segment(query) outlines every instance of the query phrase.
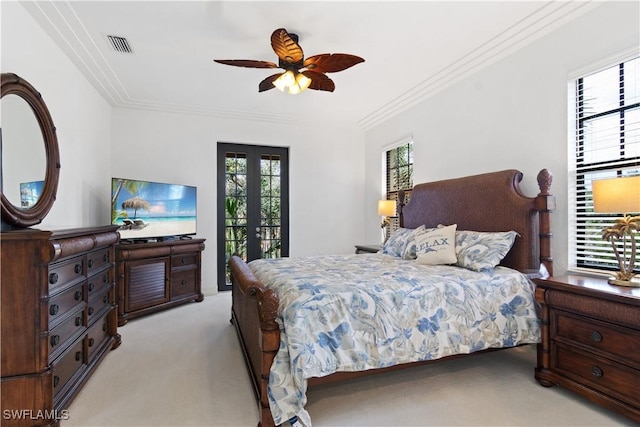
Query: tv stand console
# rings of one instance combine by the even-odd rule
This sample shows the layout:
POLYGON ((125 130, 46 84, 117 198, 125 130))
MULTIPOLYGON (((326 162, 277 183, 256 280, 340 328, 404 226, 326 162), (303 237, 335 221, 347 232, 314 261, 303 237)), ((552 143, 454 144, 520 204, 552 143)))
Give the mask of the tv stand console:
POLYGON ((116 245, 116 265, 118 309, 118 326, 123 326, 130 319, 162 310, 192 301, 201 302, 204 298, 201 288, 201 253, 204 249, 205 239, 191 239, 187 240, 172 240, 161 242, 122 244, 116 245))

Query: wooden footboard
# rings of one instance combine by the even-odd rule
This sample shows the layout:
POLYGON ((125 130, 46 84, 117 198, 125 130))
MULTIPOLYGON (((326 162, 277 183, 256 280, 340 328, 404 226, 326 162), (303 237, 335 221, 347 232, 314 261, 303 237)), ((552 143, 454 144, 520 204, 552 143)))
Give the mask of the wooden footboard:
POLYGON ((273 291, 264 287, 255 277, 243 260, 237 256, 232 256, 228 263, 230 268, 232 287, 232 303, 231 320, 238 334, 242 349, 255 393, 258 400, 260 415, 258 426, 267 427, 273 427, 274 423, 271 413, 267 396, 267 391, 270 369, 280 344, 280 331, 276 319, 278 307, 278 297, 273 291))

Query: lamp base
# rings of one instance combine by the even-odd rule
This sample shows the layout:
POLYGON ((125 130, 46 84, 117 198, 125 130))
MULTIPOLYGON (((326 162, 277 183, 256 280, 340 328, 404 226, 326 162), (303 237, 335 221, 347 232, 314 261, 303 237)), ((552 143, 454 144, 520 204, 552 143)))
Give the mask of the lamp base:
POLYGON ((640 287, 640 281, 628 280, 621 280, 613 278, 609 278, 608 283, 612 285, 630 287, 640 287))

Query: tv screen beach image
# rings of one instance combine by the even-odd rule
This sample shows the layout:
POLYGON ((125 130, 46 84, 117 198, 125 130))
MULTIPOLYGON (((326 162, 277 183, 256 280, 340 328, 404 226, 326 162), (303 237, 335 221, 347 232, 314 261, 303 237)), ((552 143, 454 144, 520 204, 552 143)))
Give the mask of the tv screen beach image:
POLYGON ((111 213, 112 223, 120 226, 119 231, 122 239, 144 239, 195 234, 196 230, 197 188, 193 186, 117 178, 112 178, 112 184, 111 213))
POLYGON ((43 190, 44 184, 44 180, 36 181, 20 183, 20 190, 21 208, 28 208, 34 206, 38 200, 43 190))

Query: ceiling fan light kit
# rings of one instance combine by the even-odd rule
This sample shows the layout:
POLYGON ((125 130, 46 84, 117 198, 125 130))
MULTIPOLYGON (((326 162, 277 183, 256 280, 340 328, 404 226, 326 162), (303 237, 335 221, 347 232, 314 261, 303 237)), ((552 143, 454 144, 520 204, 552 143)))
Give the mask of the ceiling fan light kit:
POLYGON ((221 64, 250 68, 283 68, 284 72, 272 75, 260 82, 257 91, 262 92, 277 87, 280 91, 292 94, 296 94, 308 89, 334 92, 335 84, 325 73, 337 72, 342 71, 364 61, 364 59, 354 55, 340 53, 336 54, 325 53, 304 59, 304 53, 298 42, 298 36, 280 28, 273 32, 271 38, 271 46, 279 58, 278 65, 272 62, 255 60, 221 60, 215 59, 214 61, 221 64))
POLYGON ((282 92, 286 92, 290 94, 297 94, 308 88, 311 84, 312 80, 305 76, 304 74, 292 71, 293 70, 288 70, 283 73, 274 81, 273 80, 273 85, 277 88, 282 92))

